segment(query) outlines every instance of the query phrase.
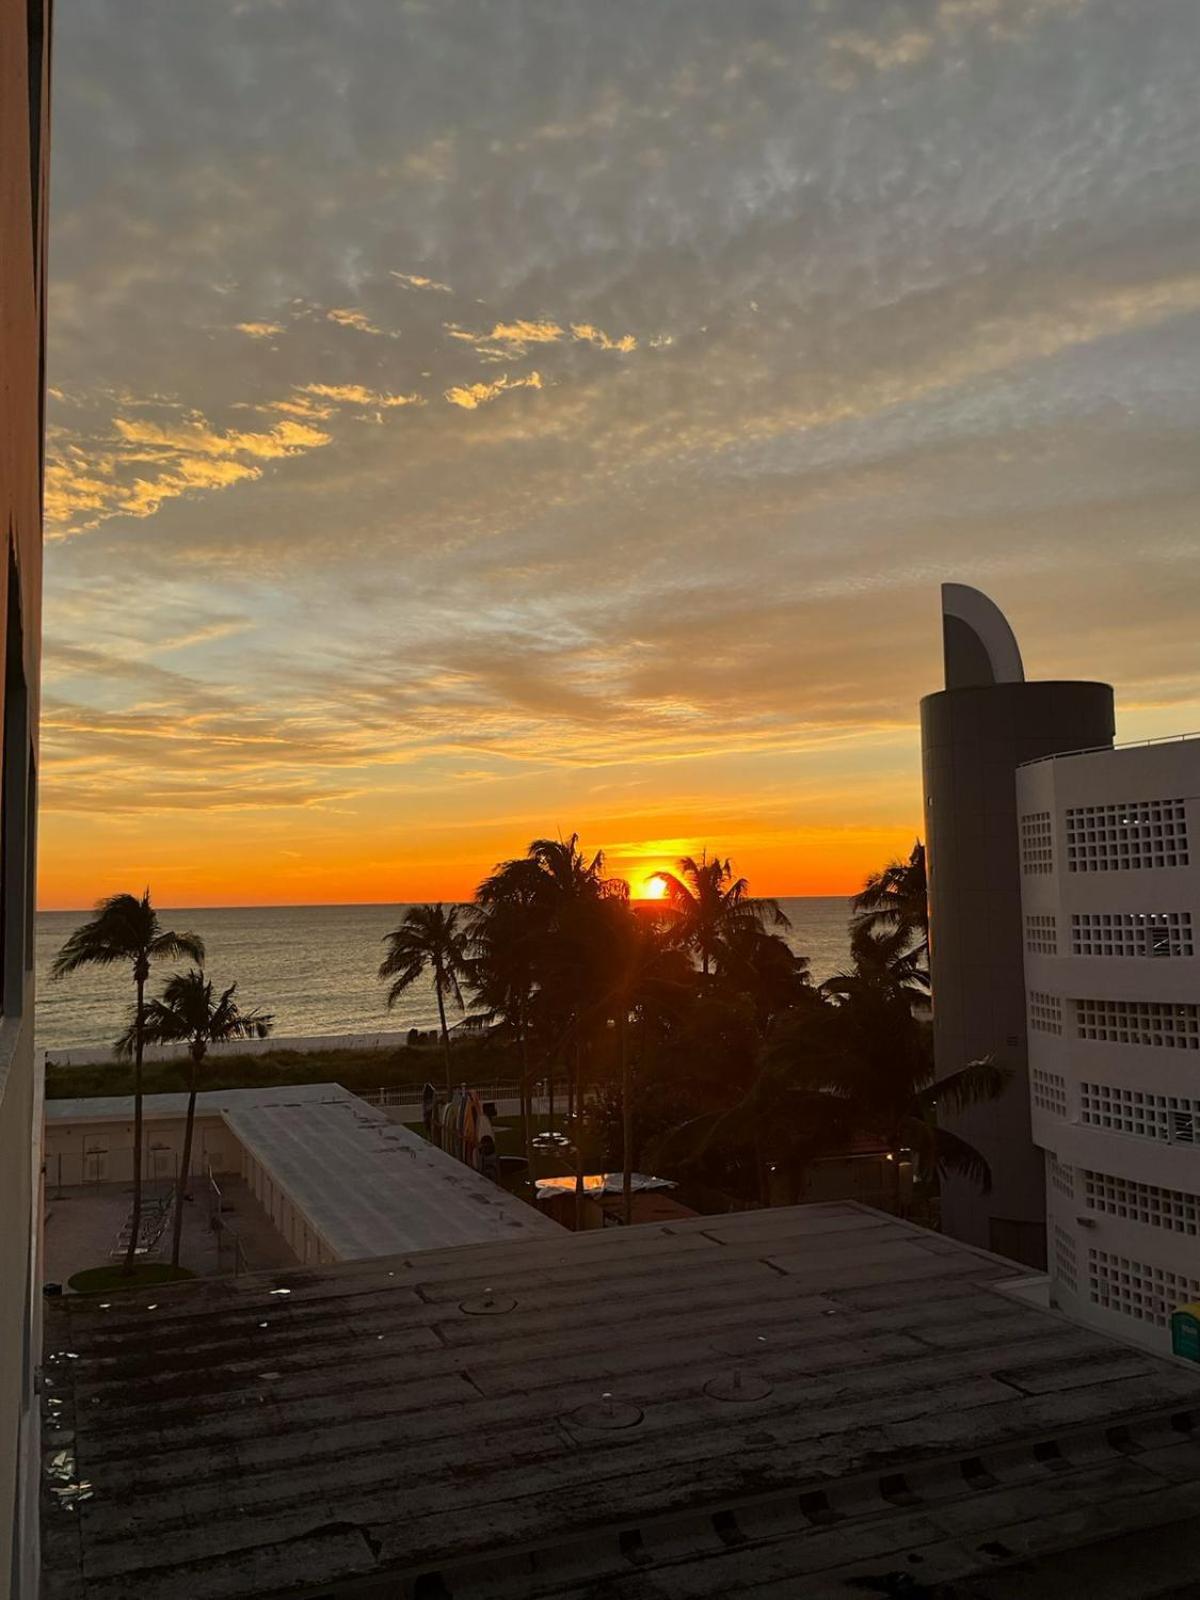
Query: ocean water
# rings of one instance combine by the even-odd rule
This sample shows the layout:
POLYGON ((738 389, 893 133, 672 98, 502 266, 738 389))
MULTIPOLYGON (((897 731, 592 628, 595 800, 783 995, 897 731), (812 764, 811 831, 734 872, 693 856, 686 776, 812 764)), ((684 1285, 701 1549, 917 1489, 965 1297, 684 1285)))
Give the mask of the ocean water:
MULTIPOLYGON (((198 933, 206 943, 208 975, 220 986, 237 981, 239 1003, 273 1013, 275 1033, 283 1035, 363 1034, 436 1025, 437 1011, 431 985, 426 980, 414 986, 389 1014, 385 1002, 385 986, 376 976, 386 934, 402 920, 406 905, 362 905, 171 910, 160 913, 165 927, 198 933)), ((80 1048, 110 1044, 125 1027, 132 998, 132 981, 120 968, 85 970, 56 982, 49 975, 53 958, 73 929, 87 917, 85 912, 42 912, 37 917, 37 980, 36 1043, 43 1048, 80 1048)), ((793 925, 786 935, 794 950, 809 957, 814 981, 823 981, 847 961, 849 901, 839 897, 786 899, 779 902, 793 925)))

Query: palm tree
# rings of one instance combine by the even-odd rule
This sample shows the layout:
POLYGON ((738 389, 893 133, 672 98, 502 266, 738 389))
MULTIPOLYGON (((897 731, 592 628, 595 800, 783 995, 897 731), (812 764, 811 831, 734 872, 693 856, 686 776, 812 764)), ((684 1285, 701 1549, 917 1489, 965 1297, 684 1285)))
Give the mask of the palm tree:
POLYGON ((387 998, 388 1009, 427 971, 431 971, 438 1006, 445 1065, 447 1091, 451 1089, 451 1049, 446 1014, 446 1000, 451 1000, 461 1012, 464 1008, 461 985, 468 972, 467 932, 458 907, 438 904, 411 906, 399 927, 385 937, 389 950, 378 971, 379 979, 392 979, 387 998))
POLYGON ((671 930, 636 914, 625 897, 609 896, 581 909, 574 931, 574 955, 578 962, 576 1026, 582 1034, 611 1033, 615 1036, 618 1079, 620 1083, 623 1219, 627 1226, 632 1220, 632 1174, 634 1143, 634 1041, 638 1045, 637 1066, 644 1065, 654 1024, 679 1011, 694 994, 694 969, 671 930))
POLYGON ((56 980, 89 965, 105 966, 129 963, 136 987, 136 1000, 132 1025, 134 1074, 133 1194, 130 1240, 123 1271, 131 1273, 141 1227, 143 1140, 142 1074, 145 1037, 145 988, 155 959, 188 959, 200 964, 204 961, 204 943, 197 935, 163 929, 147 888, 140 899, 132 894, 117 894, 97 902, 93 918, 73 931, 56 957, 50 972, 56 980))
MULTIPOLYGON (((182 1156, 177 1179, 171 1265, 179 1266, 184 1203, 187 1195, 199 1070, 210 1046, 238 1038, 267 1037, 273 1024, 273 1016, 257 1012, 242 1012, 235 1001, 236 983, 214 998, 213 984, 200 969, 175 974, 168 979, 161 998, 151 1000, 145 1008, 143 1026, 145 1041, 157 1044, 187 1042, 189 1057, 188 1088, 189 1094, 182 1156)), ((118 1040, 118 1053, 129 1055, 136 1046, 133 1026, 118 1040)))
POLYGON ((860 1128, 882 1136, 896 1161, 902 1148, 911 1149, 926 1174, 958 1173, 988 1192, 992 1179, 985 1158, 965 1141, 936 1123, 938 1109, 956 1111, 1000 1095, 1010 1074, 988 1057, 965 1064, 958 1072, 936 1082, 929 1024, 914 1015, 911 995, 886 972, 861 970, 831 979, 824 987, 835 998, 835 1025, 841 1048, 823 1088, 843 1095, 854 1104, 860 1128))
POLYGON ((578 963, 568 957, 574 935, 570 927, 580 910, 605 900, 629 898, 627 884, 604 876, 604 856, 599 851, 589 859, 580 849, 577 833, 564 840, 538 838, 531 842, 524 856, 503 862, 478 886, 472 925, 472 985, 487 1014, 503 1018, 515 1034, 521 1058, 522 1114, 528 1147, 531 1094, 536 1076, 530 1046, 540 1043, 538 1054, 548 1077, 552 1115, 554 1074, 559 1055, 573 1039, 578 1044, 578 963))
POLYGON ((707 977, 718 957, 723 942, 744 928, 789 927, 789 921, 774 899, 750 897, 746 878, 734 878, 730 860, 709 860, 705 851, 699 861, 689 855, 678 862, 679 874, 663 871, 653 875, 665 885, 665 901, 675 915, 683 941, 699 956, 702 973, 707 977))
POLYGON ((929 934, 925 845, 917 840, 907 861, 893 860, 880 871, 872 874, 852 901, 851 937, 853 953, 865 962, 875 958, 894 969, 898 979, 909 989, 927 989, 929 985, 928 968, 929 934))

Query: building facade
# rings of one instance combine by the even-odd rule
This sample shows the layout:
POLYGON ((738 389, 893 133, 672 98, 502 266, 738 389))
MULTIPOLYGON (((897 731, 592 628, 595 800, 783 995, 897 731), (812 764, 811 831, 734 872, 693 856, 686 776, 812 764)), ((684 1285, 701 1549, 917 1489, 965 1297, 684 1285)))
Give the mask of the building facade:
POLYGON ((1023 766, 1017 776, 1032 1128, 1046 1173, 1048 1263, 1055 1302, 1077 1320, 1164 1352, 1170 1349, 1170 1312, 1200 1298, 1200 738, 1068 755, 1023 766))
POLYGON ((38 1438, 34 1372, 40 1340, 40 1293, 38 1259, 40 1094, 33 1048, 33 914, 41 580, 41 531, 49 18, 46 0, 3 0, 0 4, 0 527, 5 541, 0 600, 4 629, 4 674, 0 702, 0 1126, 0 1597, 36 1594, 38 1438))
POLYGON ((939 1078, 987 1055, 1011 1070, 1009 1085, 1000 1099, 944 1119, 947 1126, 981 1151, 991 1167, 991 1192, 951 1175, 942 1186, 942 1229, 957 1239, 1039 1268, 1045 1264, 1045 1206, 1042 1156, 1032 1143, 1027 1072, 1022 918, 1015 775, 1020 763, 1058 751, 1112 744, 1113 690, 1100 682, 1026 682, 1019 649, 1005 618, 987 597, 962 585, 944 585, 942 599, 946 688, 922 700, 921 717, 935 1062, 939 1078))

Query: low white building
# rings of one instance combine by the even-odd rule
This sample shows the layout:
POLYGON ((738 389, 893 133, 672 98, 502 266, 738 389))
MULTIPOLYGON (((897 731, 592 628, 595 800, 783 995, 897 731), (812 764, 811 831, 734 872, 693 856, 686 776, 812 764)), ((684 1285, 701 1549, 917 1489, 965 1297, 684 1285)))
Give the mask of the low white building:
POLYGON ((1170 1313, 1200 1299, 1200 737, 1050 757, 1021 767, 1017 775, 1032 1128, 1046 1161, 1047 1253, 1054 1301, 1077 1320, 1163 1352, 1170 1348, 1170 1313))
MULTIPOLYGON (((335 1083, 204 1091, 198 1094, 190 1169, 195 1179, 233 1174, 243 1178, 301 1264, 327 1264, 465 1244, 498 1243, 559 1234, 557 1225, 497 1185, 335 1083)), ((133 1101, 129 1096, 47 1100, 45 1141, 46 1189, 130 1181, 132 1174, 133 1101)), ((144 1096, 145 1179, 173 1182, 182 1153, 188 1095, 181 1093, 144 1096)))

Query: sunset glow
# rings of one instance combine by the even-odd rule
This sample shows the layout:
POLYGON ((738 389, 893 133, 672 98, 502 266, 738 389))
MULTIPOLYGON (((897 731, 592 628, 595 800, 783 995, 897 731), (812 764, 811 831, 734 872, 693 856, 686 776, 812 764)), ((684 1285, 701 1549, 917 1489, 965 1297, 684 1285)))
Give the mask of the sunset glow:
POLYGON ((937 586, 943 578, 982 585, 1006 611, 1037 677, 1111 676, 1125 740, 1200 725, 1194 630, 1200 459, 1193 445, 1200 282, 1180 211, 1195 143, 1190 6, 1167 2, 1146 30, 1130 8, 1051 0, 908 6, 550 6, 534 39, 508 29, 506 8, 248 0, 157 7, 96 0, 69 9, 56 39, 40 888, 43 907, 73 907, 148 882, 163 906, 457 899, 536 835, 574 832, 644 895, 651 872, 704 849, 730 857, 758 894, 851 894, 871 869, 910 848, 921 814, 917 701, 941 682, 937 586))
POLYGON ((660 877, 652 876, 642 881, 639 885, 631 885, 631 891, 634 897, 645 900, 660 900, 665 897, 667 890, 667 883, 660 877))

